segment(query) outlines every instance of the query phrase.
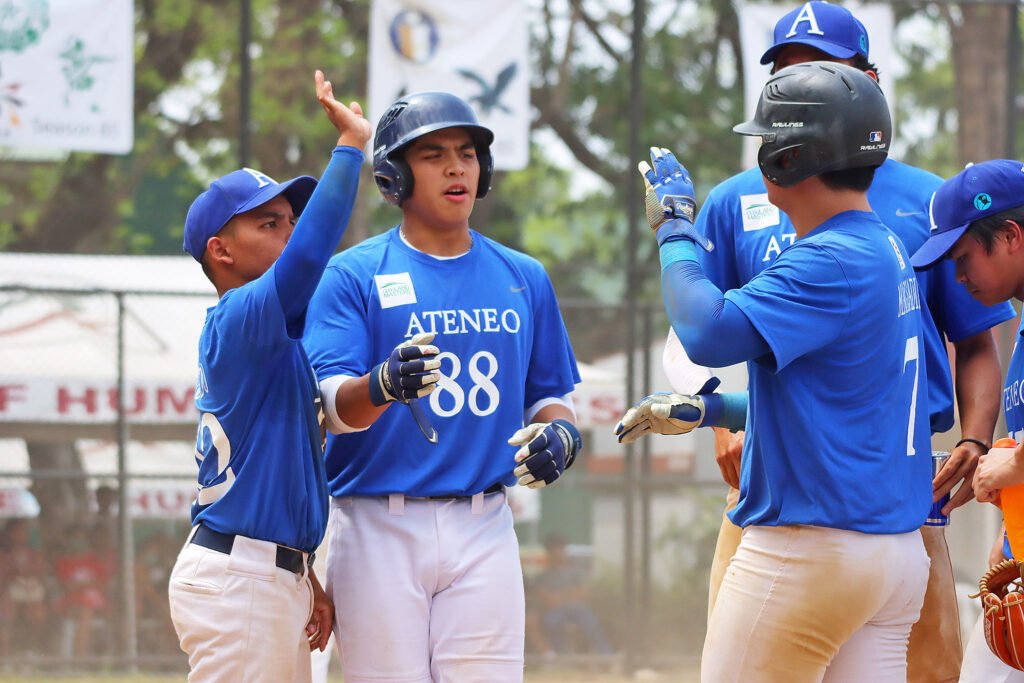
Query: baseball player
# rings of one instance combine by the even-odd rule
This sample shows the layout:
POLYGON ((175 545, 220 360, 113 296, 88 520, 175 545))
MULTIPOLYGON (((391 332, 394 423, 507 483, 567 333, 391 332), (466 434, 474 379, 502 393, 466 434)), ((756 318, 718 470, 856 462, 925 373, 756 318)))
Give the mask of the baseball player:
POLYGON ((471 108, 459 98, 444 92, 423 92, 398 99, 382 116, 373 142, 375 179, 385 199, 402 209, 400 225, 333 258, 311 304, 304 342, 318 377, 330 428, 326 454, 331 500, 327 588, 337 607, 336 628, 346 681, 521 681, 523 675, 524 593, 517 542, 504 487, 518 483, 535 487, 551 484, 572 464, 581 446, 570 395, 580 378, 551 283, 539 262, 493 241, 468 227, 474 201, 487 195, 492 174, 491 131, 479 124, 471 108), (391 404, 412 399, 422 414, 391 404))
POLYGON ((704 273, 697 247, 714 248, 694 227, 693 187, 686 172, 666 150, 652 149, 653 168, 640 165, 649 184, 648 215, 659 239, 664 304, 673 327, 695 363, 716 368, 748 360, 749 400, 746 411, 734 395, 691 397, 673 394, 650 396, 628 412, 615 430, 625 442, 647 431, 687 431, 700 424, 734 427, 745 411, 747 428, 738 505, 730 515, 745 530, 711 616, 701 664, 702 681, 905 681, 906 641, 922 604, 929 562, 918 531, 929 509, 931 459, 924 390, 927 373, 921 362, 922 325, 917 283, 903 244, 872 212, 866 193, 876 169, 886 159, 891 130, 888 108, 878 83, 853 66, 815 61, 781 69, 765 85, 753 120, 736 126, 736 133, 761 137, 759 167, 767 182, 767 199, 789 215, 797 238, 772 264, 740 288, 723 293, 704 273))
MULTIPOLYGON (((969 166, 939 187, 931 204, 932 234, 912 257, 914 267, 929 267, 945 258, 955 269, 957 278, 978 301, 988 305, 1004 302, 1013 297, 1024 301, 1024 161, 996 160, 969 166)), ((980 501, 996 501, 1000 488, 1024 482, 1024 460, 1018 455, 1022 449, 994 448, 980 459, 973 484, 980 501)), ((960 682, 965 683, 1024 683, 1024 672, 1011 668, 998 659, 986 645, 980 618, 966 648, 960 682)), ((1007 371, 1003 393, 1003 405, 1008 435, 1020 444, 1024 443, 1024 403, 1020 399, 1024 376, 1024 350, 1018 342, 1015 346, 1007 371)), ((1000 534, 998 546, 990 565, 1011 556, 1009 546, 1000 534)), ((1017 335, 1024 333, 1023 325, 1017 335)))
MULTIPOLYGON (((953 389, 945 339, 956 347, 956 390, 960 415, 961 437, 944 469, 935 477, 933 496, 936 501, 964 481, 943 509, 946 513, 972 498, 971 480, 978 456, 988 449, 998 411, 999 364, 991 328, 1015 315, 1007 303, 989 307, 975 301, 955 281, 952 264, 947 262, 917 274, 925 325, 922 350, 929 377, 926 395, 932 433, 947 431, 953 424, 953 389)), ((697 218, 696 228, 716 245, 713 251, 700 253, 707 276, 722 291, 740 287, 770 265, 797 238, 789 216, 768 201, 762 173, 756 167, 729 179, 712 189, 697 218)), ((954 580, 943 527, 923 527, 922 534, 932 562, 922 618, 912 631, 908 660, 908 679, 917 683, 940 683, 957 680, 961 654, 954 580)), ((869 60, 869 38, 862 24, 844 7, 823 2, 808 2, 780 18, 774 29, 774 42, 760 60, 775 70, 812 59, 850 64, 877 78, 878 69, 869 60)), ((868 192, 869 204, 912 253, 929 236, 928 203, 941 178, 889 158, 878 170, 868 192)), ((709 613, 713 609, 721 579, 739 543, 740 529, 726 516, 737 502, 743 433, 716 428, 716 457, 730 491, 712 565, 709 592, 709 613)), ((694 394, 695 388, 685 384, 676 390, 694 394)), ((678 340, 670 334, 669 346, 678 346, 678 340)))
POLYGON ((309 567, 310 555, 323 537, 327 520, 327 494, 318 421, 317 385, 301 341, 308 302, 348 222, 357 189, 360 165, 371 128, 356 102, 346 107, 334 99, 331 85, 316 71, 316 97, 341 136, 319 183, 307 175, 280 184, 258 171, 243 168, 218 179, 192 203, 185 222, 184 249, 198 261, 219 292, 219 302, 209 310, 199 343, 199 371, 194 400, 200 416, 195 456, 199 466, 197 498, 192 507, 192 530, 173 568, 169 589, 172 620, 191 667, 190 681, 270 682, 310 681, 310 648, 325 648, 333 623, 333 607, 309 567))

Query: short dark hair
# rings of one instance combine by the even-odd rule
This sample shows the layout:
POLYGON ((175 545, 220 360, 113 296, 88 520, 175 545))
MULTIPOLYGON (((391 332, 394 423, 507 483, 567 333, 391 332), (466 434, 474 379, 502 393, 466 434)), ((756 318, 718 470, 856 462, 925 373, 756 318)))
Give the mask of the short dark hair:
POLYGON ((828 189, 835 190, 852 190, 866 193, 872 183, 877 166, 860 167, 840 170, 823 172, 817 176, 828 189))
POLYGON ((982 218, 971 223, 967 233, 974 237, 983 247, 987 253, 991 253, 997 236, 1003 229, 1007 221, 1013 221, 1024 228, 1024 205, 982 218))
MULTIPOLYGON (((858 53, 854 57, 847 60, 843 60, 838 58, 832 57, 823 51, 819 50, 825 57, 823 61, 832 61, 841 63, 845 61, 849 61, 851 66, 865 72, 869 71, 873 71, 877 80, 880 84, 880 79, 881 73, 877 66, 866 57, 858 53)), ((773 61, 771 72, 772 76, 779 70, 773 61)))
POLYGON ((851 60, 851 66, 852 66, 862 71, 873 71, 877 78, 878 82, 880 82, 881 73, 878 67, 866 57, 860 54, 856 54, 851 60))

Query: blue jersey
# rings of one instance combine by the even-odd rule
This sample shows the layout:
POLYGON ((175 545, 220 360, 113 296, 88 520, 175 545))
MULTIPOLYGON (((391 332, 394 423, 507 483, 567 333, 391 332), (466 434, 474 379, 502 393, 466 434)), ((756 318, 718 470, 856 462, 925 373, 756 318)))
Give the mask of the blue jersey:
POLYGON ((921 358, 922 320, 917 282, 905 248, 873 213, 847 211, 833 217, 783 251, 775 261, 743 287, 726 292, 725 297, 739 307, 771 348, 772 354, 748 363, 750 401, 741 468, 741 499, 729 516, 738 526, 803 524, 873 533, 904 533, 922 526, 931 502, 930 434, 923 390, 927 377, 921 358))
POLYGON ((433 446, 421 437, 407 407, 392 404, 367 431, 328 436, 326 460, 331 496, 372 496, 399 493, 415 496, 476 494, 497 483, 514 484, 514 449, 506 440, 523 424, 524 410, 543 399, 570 394, 580 378, 552 286, 540 263, 471 231, 473 243, 468 253, 453 259, 438 259, 413 249, 403 242, 396 228, 334 256, 310 305, 304 342, 320 381, 333 376, 361 376, 388 356, 396 345, 421 332, 435 332, 442 376, 437 389, 421 403, 439 433, 439 443, 433 446))
POLYGON ((1024 332, 1024 321, 1022 321, 1007 370, 1003 394, 1003 405, 1005 420, 1009 437, 1020 443, 1024 443, 1024 350, 1020 343, 1021 336, 1024 332))
MULTIPOLYGON (((715 249, 709 253, 702 252, 702 264, 709 279, 723 291, 740 287, 770 265, 796 239, 795 231, 788 217, 768 202, 763 176, 756 167, 731 178, 712 189, 698 216, 696 226, 715 243, 715 249)), ((927 396, 931 431, 936 433, 948 430, 953 425, 953 387, 944 338, 956 342, 977 334, 1014 316, 1009 303, 987 308, 975 300, 956 280, 952 261, 945 258, 930 269, 916 273, 922 298, 925 330, 923 335, 924 353, 929 379, 927 396)), ((938 176, 890 159, 877 170, 868 194, 870 204, 883 223, 902 240, 908 252, 913 254, 928 237, 930 228, 928 211, 931 195, 942 182, 938 176)))
POLYGON ((275 281, 276 263, 262 277, 225 293, 216 306, 209 308, 199 343, 199 371, 195 403, 201 417, 195 456, 199 463, 199 493, 192 509, 192 520, 214 530, 264 540, 310 552, 321 543, 327 520, 327 493, 317 415, 318 386, 299 338, 290 335, 275 281))

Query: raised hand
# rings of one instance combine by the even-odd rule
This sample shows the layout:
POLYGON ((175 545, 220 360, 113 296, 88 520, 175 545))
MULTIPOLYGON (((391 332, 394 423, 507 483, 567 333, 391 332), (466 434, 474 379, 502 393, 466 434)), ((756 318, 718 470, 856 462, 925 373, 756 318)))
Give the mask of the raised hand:
POLYGON ((364 149, 372 134, 372 125, 364 118, 362 109, 358 102, 353 101, 347 107, 334 98, 331 82, 326 80, 321 70, 316 70, 314 75, 317 98, 331 122, 340 134, 337 144, 341 146, 350 146, 360 149, 364 149))
POLYGON ((655 232, 660 246, 666 242, 681 239, 691 240, 709 252, 714 248, 712 242, 696 231, 693 225, 696 213, 693 184, 687 171, 667 148, 651 147, 651 158, 653 167, 645 161, 639 162, 638 168, 644 180, 646 192, 646 213, 650 226, 655 232))

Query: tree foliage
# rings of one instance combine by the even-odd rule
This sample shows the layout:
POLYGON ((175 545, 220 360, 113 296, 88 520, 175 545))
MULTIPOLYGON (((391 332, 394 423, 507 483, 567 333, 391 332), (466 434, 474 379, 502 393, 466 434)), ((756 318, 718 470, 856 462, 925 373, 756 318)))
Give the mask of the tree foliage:
MULTIPOLYGON (((179 253, 183 218, 191 198, 212 178, 236 167, 239 126, 239 3, 222 0, 136 0, 136 147, 125 157, 74 153, 62 163, 2 162, 0 169, 0 247, 10 250, 143 253, 179 253)), ((631 1, 625 0, 529 0, 534 141, 528 170, 497 174, 494 193, 477 206, 473 224, 487 234, 536 254, 553 271, 560 293, 612 302, 622 297, 626 228, 622 189, 638 181, 629 149, 631 1), (585 174, 566 169, 583 166, 585 174)), ((313 98, 312 69, 322 67, 343 99, 363 99, 366 89, 369 0, 253 0, 252 165, 278 178, 320 172, 334 137, 313 98)), ((691 170, 700 195, 740 168, 740 139, 729 131, 742 117, 741 48, 734 0, 647 2, 643 72, 644 104, 639 136, 643 143, 671 147, 691 170)), ((922 4, 893 6, 899 22, 915 24, 914 35, 898 44, 908 68, 898 84, 897 113, 907 124, 903 158, 941 173, 954 172, 973 145, 988 155, 1007 122, 999 118, 1000 60, 1006 40, 975 29, 999 24, 1001 9, 922 4), (966 142, 960 123, 966 116, 983 143, 966 142), (971 46, 985 39, 980 56, 971 46), (984 67, 983 80, 972 70, 984 67)), ((345 245, 396 223, 399 213, 379 200, 367 171, 345 245)), ((650 239, 639 245, 641 264, 654 256, 650 239)), ((651 277, 644 286, 657 289, 651 277)))

